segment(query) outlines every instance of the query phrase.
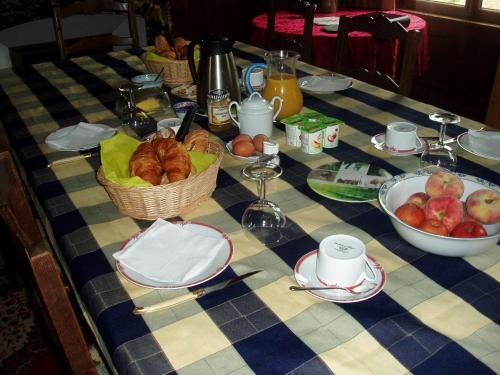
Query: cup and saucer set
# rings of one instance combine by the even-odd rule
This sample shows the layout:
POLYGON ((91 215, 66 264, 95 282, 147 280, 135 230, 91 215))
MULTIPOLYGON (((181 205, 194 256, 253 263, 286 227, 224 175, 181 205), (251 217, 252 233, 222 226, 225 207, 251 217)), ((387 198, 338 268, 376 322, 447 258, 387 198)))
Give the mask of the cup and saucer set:
POLYGON ((366 254, 366 248, 362 241, 355 237, 348 235, 339 234, 326 237, 320 242, 319 249, 309 252, 300 258, 294 269, 294 276, 299 286, 290 286, 291 291, 305 291, 318 298, 337 303, 351 303, 363 301, 372 298, 382 290, 386 282, 386 274, 382 266, 372 257, 366 254))
POLYGON ((380 133, 371 138, 371 142, 378 150, 386 152, 396 156, 403 156, 419 154, 425 150, 426 144, 417 134, 417 126, 411 123, 405 122, 394 122, 387 125, 386 133, 380 133))

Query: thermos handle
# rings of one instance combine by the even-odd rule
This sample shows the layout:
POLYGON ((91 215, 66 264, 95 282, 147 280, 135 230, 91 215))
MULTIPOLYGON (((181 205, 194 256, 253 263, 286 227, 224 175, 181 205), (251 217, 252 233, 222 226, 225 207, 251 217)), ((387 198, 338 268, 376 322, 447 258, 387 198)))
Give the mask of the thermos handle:
POLYGON ((279 100, 279 106, 273 117, 273 121, 275 121, 281 110, 283 105, 283 99, 279 96, 274 96, 271 101, 271 103, 273 106, 274 108, 274 104, 275 100, 279 100))
POLYGON ((232 113, 231 108, 233 105, 236 105, 237 111, 238 112, 240 111, 240 107, 237 101, 231 101, 228 107, 229 114, 231 118, 238 127, 240 128, 240 123, 234 118, 232 113))
POLYGON ((194 50, 196 45, 201 44, 201 40, 193 40, 188 46, 187 53, 189 68, 195 84, 199 84, 199 76, 196 67, 194 59, 194 50))
POLYGON ((244 80, 245 84, 247 90, 250 94, 254 92, 254 91, 250 83, 250 76, 253 70, 254 70, 257 68, 263 68, 263 69, 267 68, 267 65, 263 63, 256 63, 249 66, 245 74, 244 80))

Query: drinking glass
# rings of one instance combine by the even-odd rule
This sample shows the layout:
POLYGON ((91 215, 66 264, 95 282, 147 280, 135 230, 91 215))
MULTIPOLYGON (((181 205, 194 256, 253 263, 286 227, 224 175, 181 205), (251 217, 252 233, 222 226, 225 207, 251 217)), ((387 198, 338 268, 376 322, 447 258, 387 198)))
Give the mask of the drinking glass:
POLYGON ((279 177, 282 173, 282 169, 280 166, 270 162, 259 162, 247 165, 241 172, 243 177, 257 182, 258 186, 259 199, 251 203, 245 210, 241 222, 243 229, 251 233, 266 245, 276 244, 281 238, 281 229, 286 225, 286 218, 277 204, 266 199, 266 181, 279 177))
POLYGON ((122 123, 125 128, 132 129, 137 136, 142 137, 155 131, 156 129, 156 123, 144 112, 137 107, 135 101, 135 88, 132 86, 128 86, 124 88, 119 88, 119 90, 127 99, 126 104, 121 116, 122 123))
POLYGON ((440 123, 439 137, 436 143, 427 142, 427 146, 421 155, 420 165, 422 168, 433 167, 433 166, 447 169, 451 171, 455 171, 457 164, 457 156, 453 149, 444 143, 446 132, 447 124, 456 124, 460 122, 460 116, 447 112, 434 112, 429 115, 430 120, 440 123))

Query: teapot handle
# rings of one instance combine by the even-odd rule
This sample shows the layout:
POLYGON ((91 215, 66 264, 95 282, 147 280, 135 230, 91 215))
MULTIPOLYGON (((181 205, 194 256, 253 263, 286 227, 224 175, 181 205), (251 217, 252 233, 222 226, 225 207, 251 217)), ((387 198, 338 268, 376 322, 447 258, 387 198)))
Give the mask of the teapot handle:
POLYGON ((256 69, 257 68, 267 68, 267 65, 263 63, 256 63, 251 65, 250 65, 246 71, 244 79, 245 85, 248 92, 248 93, 252 94, 254 91, 250 83, 250 78, 252 71, 256 69))
POLYGON ((233 105, 236 105, 237 111, 238 113, 240 110, 240 105, 235 101, 231 101, 228 107, 229 114, 234 123, 240 128, 240 123, 234 118, 232 113, 231 108, 233 105))
POLYGON ((279 100, 279 106, 273 117, 273 121, 275 121, 281 110, 283 105, 283 99, 279 96, 274 96, 271 101, 271 103, 274 107, 274 102, 275 100, 279 100))

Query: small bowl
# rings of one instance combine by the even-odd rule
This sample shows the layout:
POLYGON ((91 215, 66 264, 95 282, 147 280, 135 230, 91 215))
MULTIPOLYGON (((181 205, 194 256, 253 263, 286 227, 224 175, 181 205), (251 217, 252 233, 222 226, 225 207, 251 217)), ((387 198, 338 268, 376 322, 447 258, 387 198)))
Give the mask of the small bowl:
POLYGON ((157 123, 157 130, 159 130, 162 128, 171 128, 176 134, 179 129, 181 125, 183 120, 180 118, 169 118, 161 120, 157 123))
POLYGON ((161 87, 164 81, 160 78, 158 78, 158 74, 154 73, 147 73, 149 74, 137 75, 139 76, 134 76, 131 80, 132 83, 139 86, 148 88, 155 87, 161 87))
MULTIPOLYGON (((460 238, 437 235, 426 232, 411 226, 400 220, 394 213, 397 208, 404 203, 411 194, 418 192, 424 192, 426 181, 433 172, 429 170, 421 170, 414 173, 407 173, 398 175, 387 181, 382 185, 379 191, 379 202, 383 209, 389 216, 392 224, 398 234, 405 240, 414 246, 424 251, 439 255, 455 257, 460 257, 473 255, 494 248, 500 236, 500 222, 492 225, 483 225, 489 235, 484 237, 470 238, 460 238)), ((492 190, 500 194, 500 187, 483 179, 468 175, 459 173, 454 173, 463 181, 465 189, 462 200, 475 191, 481 189, 487 189, 492 190)))
POLYGON ((186 114, 188 110, 196 106, 196 103, 189 101, 182 101, 184 102, 179 102, 173 105, 174 110, 178 118, 183 119, 186 114))

